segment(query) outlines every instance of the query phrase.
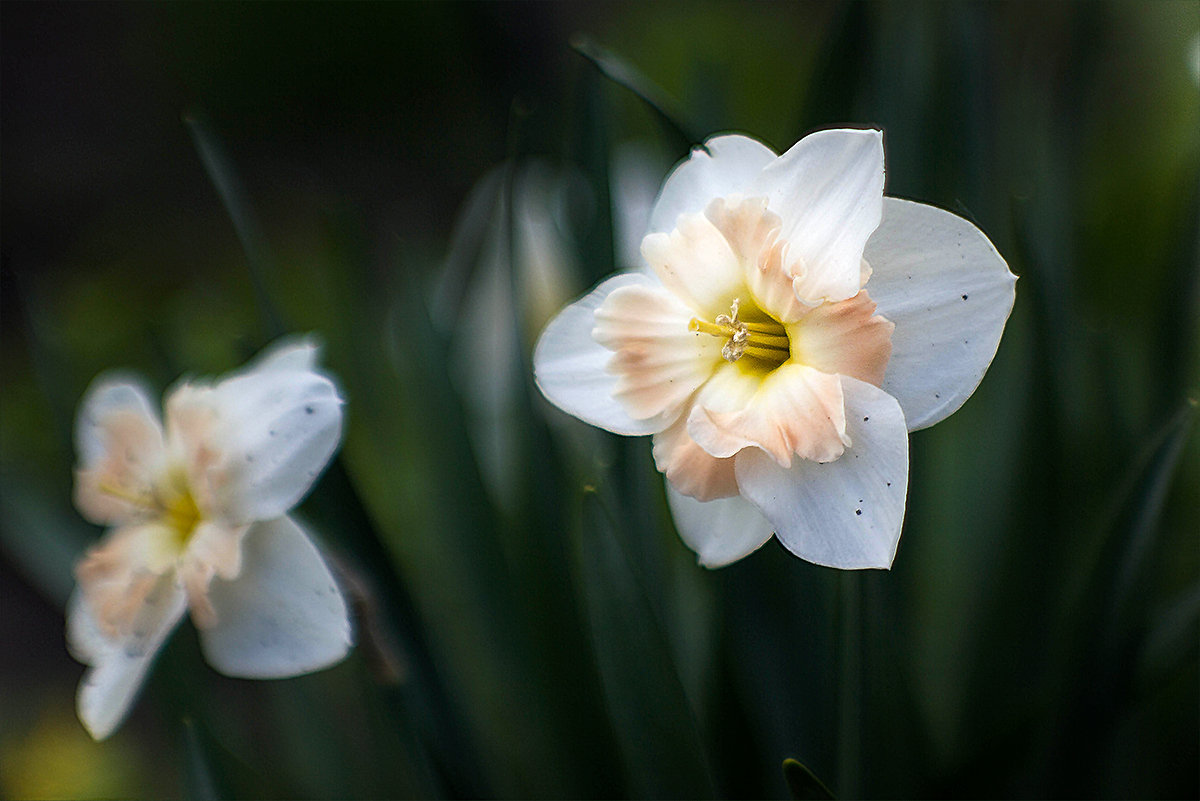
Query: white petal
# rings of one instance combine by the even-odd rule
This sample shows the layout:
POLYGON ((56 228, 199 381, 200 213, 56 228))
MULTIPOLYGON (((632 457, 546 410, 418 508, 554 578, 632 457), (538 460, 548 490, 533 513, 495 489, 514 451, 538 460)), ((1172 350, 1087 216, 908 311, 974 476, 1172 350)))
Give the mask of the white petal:
POLYGON ((667 486, 667 498, 676 527, 685 544, 698 554, 698 563, 709 568, 722 567, 746 556, 756 550, 771 538, 773 531, 772 525, 753 504, 738 496, 703 502, 678 492, 668 481, 667 486))
POLYGON ((147 598, 146 614, 141 616, 142 627, 123 640, 116 640, 105 637, 83 599, 82 593, 77 591, 69 602, 67 634, 69 648, 75 657, 89 666, 79 688, 77 698, 77 714, 94 739, 101 740, 109 736, 125 718, 156 655, 187 609, 185 594, 169 574, 161 579, 156 591, 147 598))
POLYGON ((241 374, 278 369, 303 370, 312 370, 316 369, 320 349, 315 340, 310 337, 287 337, 270 344, 239 372, 241 374))
POLYGON ((786 470, 760 449, 748 448, 735 457, 735 471, 742 495, 751 502, 771 521, 781 542, 793 553, 811 562, 837 568, 888 568, 893 561, 904 515, 908 466, 908 440, 903 414, 897 402, 881 390, 863 381, 842 377, 847 409, 847 430, 853 442, 838 460, 824 464, 798 459, 786 470))
MULTIPOLYGON (((308 369, 296 369, 286 364, 276 364, 222 381, 211 393, 218 423, 207 446, 215 449, 221 459, 209 481, 216 514, 223 516, 230 525, 278 517, 298 503, 323 469, 340 442, 342 425, 342 402, 330 378, 308 369)), ((168 402, 168 417, 175 408, 168 402)))
POLYGON ((863 248, 880 221, 884 180, 884 155, 880 130, 825 130, 808 135, 763 170, 747 194, 768 196, 769 207, 782 218, 781 238, 789 244, 785 261, 797 279, 794 287, 800 300, 811 303, 823 300, 845 300, 860 290, 863 248))
POLYGON ((679 215, 701 212, 713 198, 742 193, 764 167, 777 157, 770 148, 755 140, 741 135, 724 135, 711 138, 704 143, 707 150, 695 148, 687 159, 676 166, 665 181, 651 213, 648 232, 668 232, 675 229, 679 215))
POLYGON ((874 271, 867 288, 881 315, 895 324, 891 356, 882 387, 899 401, 911 431, 939 422, 960 407, 979 384, 996 351, 1014 300, 1016 279, 985 235, 968 221, 933 206, 892 198, 885 198, 883 221, 867 246, 866 257, 874 271))
POLYGON ((217 622, 200 631, 202 648, 208 662, 221 673, 240 678, 282 678, 311 672, 331 665, 345 657, 352 640, 346 604, 324 560, 303 530, 291 518, 284 517, 254 525, 243 538, 242 569, 234 580, 213 577, 208 594, 217 622))
POLYGON ((594 339, 595 311, 614 290, 628 286, 659 286, 658 281, 642 273, 622 273, 606 279, 585 296, 564 308, 546 327, 539 338, 533 357, 533 365, 536 383, 547 399, 562 410, 590 424, 618 434, 637 435, 655 433, 670 424, 671 419, 652 418, 636 421, 614 397, 619 377, 606 369, 614 353, 594 339))

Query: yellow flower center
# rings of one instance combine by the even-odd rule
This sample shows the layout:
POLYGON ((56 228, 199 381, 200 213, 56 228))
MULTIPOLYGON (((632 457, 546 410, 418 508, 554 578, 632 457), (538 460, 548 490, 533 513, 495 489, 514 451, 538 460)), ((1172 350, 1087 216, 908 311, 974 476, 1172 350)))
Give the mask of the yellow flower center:
POLYGON ((178 546, 182 549, 187 543, 201 518, 201 514, 191 493, 185 489, 164 502, 162 508, 162 521, 170 527, 177 537, 178 546))
POLYGON ((784 325, 760 310, 752 308, 745 315, 746 319, 739 319, 739 299, 734 298, 729 314, 719 314, 712 323, 693 317, 689 323, 689 330, 703 333, 727 340, 722 348, 722 357, 733 364, 745 358, 747 362, 740 362, 740 366, 748 368, 755 372, 768 373, 779 367, 790 358, 790 341, 784 325))
POLYGON ((168 472, 165 481, 148 492, 136 492, 126 488, 110 484, 102 484, 99 488, 102 492, 126 501, 146 511, 160 523, 171 530, 174 536, 173 544, 182 552, 202 517, 201 513, 189 489, 186 476, 182 470, 174 469, 168 472))

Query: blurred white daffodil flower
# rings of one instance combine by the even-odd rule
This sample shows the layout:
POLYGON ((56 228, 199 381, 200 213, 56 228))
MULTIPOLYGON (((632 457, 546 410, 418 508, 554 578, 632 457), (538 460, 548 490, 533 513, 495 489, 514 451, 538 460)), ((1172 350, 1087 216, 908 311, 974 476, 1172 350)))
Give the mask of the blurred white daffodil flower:
POLYGON ((790 551, 811 562, 841 568, 888 568, 894 559, 904 514, 908 469, 908 432, 934 424, 955 411, 973 392, 994 355, 1014 300, 1014 277, 987 238, 974 225, 939 208, 884 196, 884 156, 881 131, 846 129, 812 133, 780 156, 758 141, 739 135, 714 136, 669 174, 654 205, 641 251, 649 269, 615 274, 559 313, 544 330, 533 357, 537 383, 550 402, 584 421, 622 435, 653 434, 653 456, 667 480, 667 496, 679 533, 707 567, 722 566, 748 555, 775 534, 790 551))
POLYGON ((78 587, 69 604, 67 636, 72 653, 89 667, 78 691, 79 718, 96 740, 109 736, 124 719, 155 656, 187 610, 197 625, 205 658, 217 671, 240 678, 281 678, 314 671, 344 658, 352 639, 346 604, 325 562, 301 526, 286 513, 302 499, 337 448, 341 437, 342 402, 331 379, 316 371, 317 347, 304 341, 277 345, 244 369, 214 384, 183 382, 166 397, 164 426, 146 392, 134 381, 111 377, 97 378, 83 398, 77 424, 76 506, 88 520, 113 527, 76 565, 78 587))

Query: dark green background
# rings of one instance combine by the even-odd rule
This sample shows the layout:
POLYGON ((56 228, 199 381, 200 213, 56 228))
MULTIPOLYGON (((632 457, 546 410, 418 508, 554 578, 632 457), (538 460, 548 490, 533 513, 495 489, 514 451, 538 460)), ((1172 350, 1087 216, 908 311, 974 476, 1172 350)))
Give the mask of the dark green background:
MULTIPOLYGON (((782 760, 800 759, 839 796, 1195 797, 1200 791, 1200 447, 1197 443, 1200 166, 1200 3, 89 4, 5 2, 2 23, 0 349, 0 793, 9 796, 786 796, 782 760), (938 205, 977 222, 1019 276, 1016 305, 993 366, 976 394, 954 418, 914 436, 906 528, 892 572, 842 573, 801 563, 773 542, 733 567, 704 571, 674 534, 645 440, 592 435, 545 405, 518 364, 482 364, 513 388, 511 484, 501 498, 486 489, 466 426, 472 400, 449 368, 471 354, 473 312, 454 289, 478 279, 489 216, 504 241, 504 196, 519 189, 530 156, 566 175, 559 231, 576 268, 563 279, 576 294, 613 269, 609 153, 637 139, 664 170, 698 137, 736 129, 784 150, 810 130, 844 124, 884 128, 889 193, 938 205), (87 382, 106 368, 136 369, 161 390, 182 374, 211 375, 236 367, 279 329, 318 333, 349 401, 343 455, 300 509, 356 588, 360 649, 336 669, 285 682, 235 682, 204 666, 189 622, 171 640, 130 720, 111 740, 95 746, 74 718, 73 695, 82 670, 65 652, 62 614, 76 554, 99 534, 71 509, 72 416, 87 382), (217 173, 238 180, 246 207, 229 216, 195 141, 223 152, 217 173), (508 158, 515 167, 495 174, 478 213, 463 212, 471 187, 508 158), (635 77, 615 83, 578 51, 598 53, 607 72, 635 77)), ((528 350, 537 319, 523 303, 508 311, 528 350)))

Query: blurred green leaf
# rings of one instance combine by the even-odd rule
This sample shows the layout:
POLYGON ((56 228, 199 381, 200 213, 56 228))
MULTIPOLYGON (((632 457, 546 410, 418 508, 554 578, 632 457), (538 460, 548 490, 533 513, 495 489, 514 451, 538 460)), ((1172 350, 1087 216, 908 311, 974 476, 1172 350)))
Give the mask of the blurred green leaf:
POLYGON ((183 722, 183 733, 185 757, 184 774, 184 797, 190 801, 214 801, 226 794, 218 792, 216 780, 212 774, 206 749, 200 738, 194 721, 186 718, 183 722))
POLYGON ((1124 490, 1118 496, 1123 498, 1112 527, 1118 541, 1110 552, 1116 560, 1101 569, 1113 577, 1106 591, 1111 607, 1113 631, 1119 635, 1142 630, 1135 619, 1140 618, 1147 605, 1148 595, 1140 589, 1146 578, 1145 571, 1151 563, 1151 556, 1158 540, 1159 525, 1166 499, 1197 415, 1196 400, 1185 401, 1168 422, 1150 441, 1133 465, 1124 490))
POLYGON ((1149 571, 1153 565, 1165 500, 1196 417, 1196 405, 1187 401, 1149 441, 1129 468, 1122 486, 1117 490, 1104 527, 1107 532, 1098 555, 1088 562, 1077 592, 1069 594, 1059 623, 1060 639, 1057 684, 1052 691, 1062 719, 1070 723, 1057 729, 1058 757, 1082 775, 1095 776, 1089 783, 1072 785, 1087 795, 1099 791, 1098 756, 1091 744, 1098 733, 1110 731, 1132 700, 1132 690, 1148 639, 1147 627, 1153 596, 1149 571))
POLYGON ((578 249, 585 286, 596 283, 615 269, 615 255, 613 237, 612 181, 610 175, 611 148, 610 133, 611 121, 601 76, 595 70, 583 70, 578 80, 581 107, 570 143, 569 158, 578 163, 585 178, 591 199, 591 213, 581 220, 578 233, 578 249))
POLYGON ((582 34, 578 34, 571 39, 572 48, 591 63, 606 77, 629 90, 642 100, 653 110, 665 129, 672 135, 674 147, 684 154, 704 140, 704 136, 687 121, 683 110, 676 101, 621 57, 582 34))
MULTIPOLYGON (((362 580, 350 583, 361 592, 359 612, 372 611, 362 622, 366 628, 360 645, 377 668, 376 679, 395 686, 379 690, 378 699, 405 722, 396 726, 404 732, 405 762, 422 795, 433 795, 435 787, 463 796, 486 795, 477 773, 462 773, 451 766, 478 762, 463 726, 461 713, 455 708, 433 662, 424 628, 401 574, 396 571, 377 528, 345 466, 342 453, 336 455, 304 506, 316 512, 326 529, 338 532, 363 571, 362 580), (440 770, 429 767, 430 758, 440 770)), ((268 341, 288 331, 268 281, 274 261, 269 243, 252 210, 236 170, 205 116, 191 113, 184 118, 202 162, 229 215, 244 250, 262 326, 268 341)), ((319 753, 331 760, 323 770, 310 759, 302 761, 315 777, 328 779, 341 764, 336 754, 319 753)), ((355 270, 345 270, 326 276, 325 284, 350 283, 355 270)), ((314 739, 296 734, 305 727, 287 726, 295 744, 305 745, 314 739)), ((347 295, 352 298, 360 287, 354 286, 347 295)), ((352 325, 371 318, 352 318, 352 325)), ((358 298, 366 308, 374 305, 358 298)), ((322 272, 332 273, 323 263, 322 272)))
POLYGON ((837 736, 838 772, 837 781, 840 792, 847 797, 856 798, 862 796, 863 748, 864 707, 866 702, 864 660, 864 626, 865 608, 862 572, 844 570, 837 573, 837 603, 833 628, 833 634, 836 645, 837 704, 838 708, 837 736))
POLYGON ((797 801, 825 799, 831 799, 836 798, 822 781, 813 774, 811 770, 800 762, 792 758, 786 758, 782 766, 785 780, 791 797, 797 801))
POLYGON ((76 559, 88 545, 95 541, 94 528, 82 520, 66 498, 60 498, 29 482, 5 464, 0 476, 3 491, 0 495, 0 545, 20 567, 29 580, 61 609, 65 608, 74 584, 73 567, 76 559))
POLYGON ((275 754, 273 741, 265 748, 256 748, 248 755, 251 761, 233 752, 204 720, 185 714, 179 720, 181 726, 182 796, 189 801, 212 801, 223 798, 298 798, 298 793, 291 781, 293 777, 285 775, 267 754, 275 754))
POLYGON ((1195 652, 1200 645, 1200 591, 1200 581, 1186 590, 1156 617, 1156 622, 1147 635, 1141 663, 1139 667, 1139 678, 1144 686, 1156 686, 1172 673, 1180 671, 1190 654, 1194 659, 1195 652))
POLYGON ((619 525, 594 489, 584 492, 582 507, 582 529, 577 568, 585 599, 594 648, 611 716, 635 797, 714 797, 715 791, 704 749, 663 633, 614 530, 619 525))
POLYGON ((205 116, 199 113, 189 113, 183 118, 205 169, 228 214, 246 254, 250 280, 253 287, 265 340, 270 341, 282 336, 287 330, 267 290, 266 278, 272 263, 270 249, 245 194, 240 180, 222 144, 205 116))

